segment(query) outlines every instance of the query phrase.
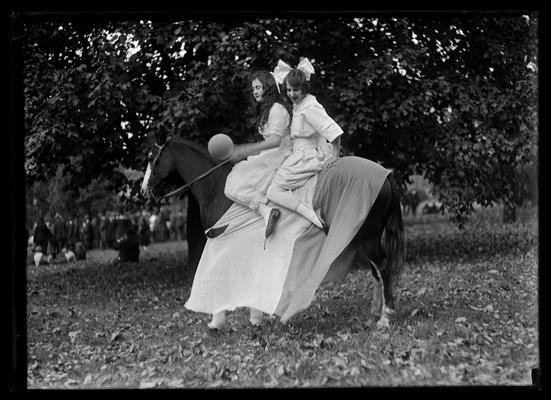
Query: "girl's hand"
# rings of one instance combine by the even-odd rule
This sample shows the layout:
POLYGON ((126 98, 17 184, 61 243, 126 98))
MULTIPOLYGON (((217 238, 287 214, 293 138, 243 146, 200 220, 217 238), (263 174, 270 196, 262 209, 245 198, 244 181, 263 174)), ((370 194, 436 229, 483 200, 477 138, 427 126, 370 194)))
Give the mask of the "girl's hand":
POLYGON ((240 151, 240 146, 236 145, 235 144, 233 152, 229 159, 230 161, 231 162, 235 164, 239 162, 243 159, 244 159, 244 156, 241 150, 240 151))

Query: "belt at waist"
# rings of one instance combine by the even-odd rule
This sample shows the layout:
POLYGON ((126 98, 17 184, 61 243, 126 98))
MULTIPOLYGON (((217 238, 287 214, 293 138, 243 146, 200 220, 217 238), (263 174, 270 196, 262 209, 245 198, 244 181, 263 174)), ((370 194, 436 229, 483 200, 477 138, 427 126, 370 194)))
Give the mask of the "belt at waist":
POLYGON ((319 142, 317 138, 314 139, 310 138, 292 138, 291 142, 293 149, 311 148, 315 148, 319 146, 319 142))

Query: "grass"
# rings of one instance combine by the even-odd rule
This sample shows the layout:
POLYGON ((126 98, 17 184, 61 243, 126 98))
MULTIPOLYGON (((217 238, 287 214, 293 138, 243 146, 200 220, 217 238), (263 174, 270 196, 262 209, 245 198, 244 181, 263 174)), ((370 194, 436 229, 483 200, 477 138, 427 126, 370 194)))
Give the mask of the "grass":
POLYGON ((240 309, 230 314, 223 332, 213 334, 205 327, 211 316, 186 311, 184 304, 189 295, 192 279, 185 269, 186 253, 184 241, 152 244, 139 263, 116 266, 109 263, 115 256, 115 251, 92 251, 87 261, 41 267, 29 266, 27 275, 28 381, 28 388, 76 388, 335 387, 527 385, 531 384, 531 369, 539 367, 538 308, 538 256, 537 215, 533 209, 523 210, 516 224, 501 225, 499 209, 482 210, 461 232, 444 217, 435 215, 405 218, 409 257, 396 290, 396 313, 392 315, 389 329, 377 330, 367 325, 371 295, 371 276, 367 270, 353 270, 342 285, 326 284, 321 287, 312 305, 285 324, 268 318, 259 331, 248 325, 247 310, 240 309))

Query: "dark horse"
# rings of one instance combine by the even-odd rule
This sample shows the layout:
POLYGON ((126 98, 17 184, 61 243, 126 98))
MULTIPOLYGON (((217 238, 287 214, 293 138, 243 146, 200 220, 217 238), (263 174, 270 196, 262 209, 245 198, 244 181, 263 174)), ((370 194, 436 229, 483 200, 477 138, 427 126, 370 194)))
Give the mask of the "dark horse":
MULTIPOLYGON (((367 215, 355 217, 360 227, 338 257, 351 265, 355 256, 362 255, 368 260, 375 282, 371 312, 372 317, 379 318, 379 324, 389 324, 385 313, 395 308, 392 289, 400 273, 405 259, 405 244, 399 190, 391 171, 386 177, 382 186, 367 215), (357 218, 364 219, 358 222, 357 218)), ((148 156, 149 161, 142 185, 142 193, 146 196, 162 193, 166 188, 167 177, 176 171, 186 183, 192 182, 190 191, 199 204, 201 223, 209 238, 215 237, 222 232, 207 229, 213 226, 233 203, 224 195, 225 180, 232 167, 228 162, 218 166, 218 162, 210 157, 206 149, 182 138, 174 138, 158 137, 155 149, 148 156), (212 169, 209 174, 204 173, 212 169)), ((357 187, 364 187, 354 180, 359 176, 365 181, 370 179, 360 167, 369 161, 360 157, 349 156, 335 159, 332 166, 319 172, 315 193, 319 191, 321 185, 337 193, 346 193, 347 188, 342 185, 346 177, 350 178, 348 184, 357 187), (355 166, 356 170, 351 173, 351 166, 355 166)), ((338 220, 338 207, 348 207, 355 210, 358 205, 353 203, 343 196, 337 206, 333 204, 331 210, 323 202, 318 205, 328 227, 327 234, 329 238, 332 225, 339 226, 342 230, 342 222, 338 220)), ((370 195, 366 193, 363 199, 370 195)))

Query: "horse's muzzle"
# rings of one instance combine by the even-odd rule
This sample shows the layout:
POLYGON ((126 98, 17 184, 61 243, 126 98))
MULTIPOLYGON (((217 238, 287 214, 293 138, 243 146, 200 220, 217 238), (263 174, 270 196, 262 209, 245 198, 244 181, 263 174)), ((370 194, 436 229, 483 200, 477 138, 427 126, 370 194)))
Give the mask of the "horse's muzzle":
POLYGON ((158 198, 155 194, 154 190, 149 187, 146 188, 141 190, 143 196, 148 199, 151 198, 155 201, 159 200, 158 199, 158 198))

